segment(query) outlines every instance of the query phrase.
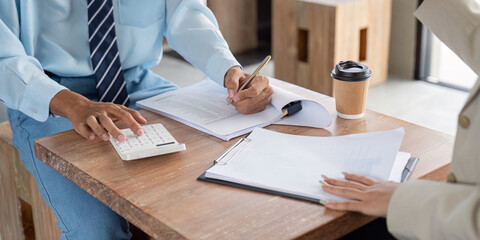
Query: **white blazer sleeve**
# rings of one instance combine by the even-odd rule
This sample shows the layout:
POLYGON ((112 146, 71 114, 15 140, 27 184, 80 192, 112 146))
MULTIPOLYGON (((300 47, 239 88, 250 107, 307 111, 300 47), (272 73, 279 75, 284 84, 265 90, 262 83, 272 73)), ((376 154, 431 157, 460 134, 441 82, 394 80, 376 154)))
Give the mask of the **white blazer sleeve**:
MULTIPOLYGON (((414 180, 403 184, 396 190, 391 198, 387 214, 387 225, 390 232, 399 239, 480 239, 480 187, 475 185, 443 183, 420 180, 414 180)), ((478 74, 480 74, 480 39, 478 30, 480 26, 480 6, 473 0, 426 0, 415 14, 420 20, 478 74)))
POLYGON ((387 225, 389 232, 399 239, 480 239, 480 191, 478 186, 473 186, 458 184, 443 183, 423 180, 414 180, 402 184, 394 193, 390 201, 389 208, 387 214, 387 225))
POLYGON ((415 16, 425 25, 443 42, 465 62, 478 76, 480 73, 480 5, 474 0, 427 0, 415 11, 415 16))

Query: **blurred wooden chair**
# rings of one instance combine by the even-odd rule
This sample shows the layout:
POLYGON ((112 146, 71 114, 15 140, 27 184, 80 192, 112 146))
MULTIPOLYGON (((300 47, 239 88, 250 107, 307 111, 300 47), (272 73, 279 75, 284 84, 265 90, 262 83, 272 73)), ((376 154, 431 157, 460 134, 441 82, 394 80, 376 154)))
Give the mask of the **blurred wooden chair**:
MULTIPOLYGON (((12 143, 12 134, 9 122, 4 122, 0 124, 0 239, 11 240, 24 239, 28 240, 33 239, 42 240, 59 239, 61 231, 56 225, 57 218, 44 201, 38 189, 34 178, 25 168, 23 162, 21 161, 17 150, 12 143)), ((132 239, 143 240, 151 239, 150 237, 142 231, 134 226, 130 225, 133 236, 132 239)))
POLYGON ((275 77, 282 80, 287 81, 318 92, 332 96, 333 92, 330 74, 337 62, 345 60, 353 60, 366 65, 372 70, 372 77, 370 81, 370 86, 385 82, 387 78, 390 35, 391 9, 392 0, 273 0, 272 8, 273 22, 273 57, 275 65, 275 77))

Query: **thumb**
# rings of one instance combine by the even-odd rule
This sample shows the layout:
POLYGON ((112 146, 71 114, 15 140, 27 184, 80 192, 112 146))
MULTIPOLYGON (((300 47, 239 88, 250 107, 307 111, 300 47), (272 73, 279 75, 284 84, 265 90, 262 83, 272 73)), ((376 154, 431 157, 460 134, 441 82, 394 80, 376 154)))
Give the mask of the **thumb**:
POLYGON ((235 76, 229 77, 231 78, 226 79, 225 86, 226 87, 228 92, 228 96, 229 98, 233 98, 237 92, 239 85, 239 78, 235 76))

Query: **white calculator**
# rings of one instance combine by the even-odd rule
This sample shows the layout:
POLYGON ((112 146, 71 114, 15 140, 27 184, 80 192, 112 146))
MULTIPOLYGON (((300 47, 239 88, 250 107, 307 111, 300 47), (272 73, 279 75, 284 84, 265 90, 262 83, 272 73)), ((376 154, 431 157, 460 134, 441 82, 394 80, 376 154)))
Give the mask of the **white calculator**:
POLYGON ((179 144, 161 123, 146 125, 142 126, 143 132, 142 136, 137 136, 129 128, 120 130, 126 135, 126 142, 121 143, 112 137, 111 136, 110 141, 122 160, 132 160, 176 152, 186 150, 185 144, 179 144))

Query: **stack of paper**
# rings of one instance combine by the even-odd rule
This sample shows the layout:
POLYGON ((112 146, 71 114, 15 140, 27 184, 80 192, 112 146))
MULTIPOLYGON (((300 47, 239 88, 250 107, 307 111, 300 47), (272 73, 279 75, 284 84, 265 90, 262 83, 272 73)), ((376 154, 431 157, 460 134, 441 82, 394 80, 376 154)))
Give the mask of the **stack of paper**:
POLYGON ((206 79, 196 84, 174 91, 161 94, 154 97, 137 102, 137 106, 160 114, 217 137, 226 140, 239 136, 252 131, 256 127, 263 127, 274 123, 322 128, 329 126, 331 122, 330 114, 321 104, 297 95, 281 88, 274 87, 274 93, 271 103, 267 106, 265 110, 258 113, 246 115, 239 113, 233 105, 227 105, 225 100, 227 96, 226 89, 217 84, 210 79, 206 79), (294 115, 281 119, 283 115, 282 108, 289 103, 298 100, 302 101, 302 110, 294 115))
POLYGON ((324 192, 319 183, 322 174, 335 178, 343 178, 342 171, 365 175, 380 181, 392 180, 399 182, 404 168, 411 154, 398 152, 404 135, 403 128, 387 131, 328 137, 318 137, 291 135, 257 128, 247 137, 249 141, 244 141, 233 149, 216 164, 205 172, 204 180, 213 179, 255 188, 275 193, 317 202, 321 200, 335 201, 344 199, 324 192))

